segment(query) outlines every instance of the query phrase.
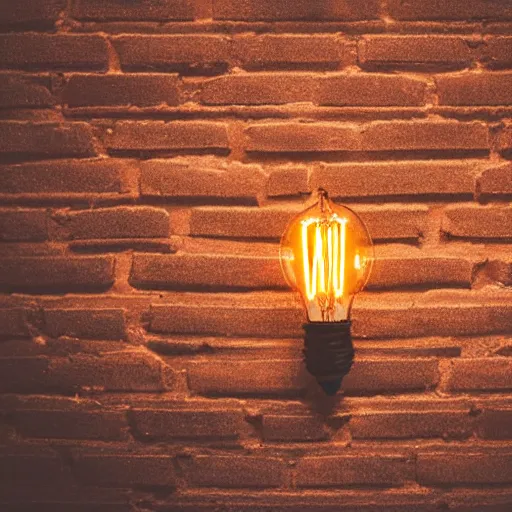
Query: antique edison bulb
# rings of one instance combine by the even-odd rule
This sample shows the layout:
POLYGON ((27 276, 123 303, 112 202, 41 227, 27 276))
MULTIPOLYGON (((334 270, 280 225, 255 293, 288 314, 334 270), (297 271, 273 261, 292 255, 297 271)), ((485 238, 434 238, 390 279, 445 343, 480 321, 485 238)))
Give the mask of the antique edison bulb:
POLYGON ((307 313, 309 324, 305 324, 305 358, 307 368, 317 379, 327 393, 339 383, 352 364, 353 352, 350 330, 350 313, 354 296, 363 289, 369 277, 374 257, 373 246, 368 230, 362 220, 349 208, 331 203, 324 189, 318 191, 318 202, 293 218, 281 238, 280 255, 282 270, 289 285, 300 293, 307 313), (323 386, 326 381, 328 390, 323 386))

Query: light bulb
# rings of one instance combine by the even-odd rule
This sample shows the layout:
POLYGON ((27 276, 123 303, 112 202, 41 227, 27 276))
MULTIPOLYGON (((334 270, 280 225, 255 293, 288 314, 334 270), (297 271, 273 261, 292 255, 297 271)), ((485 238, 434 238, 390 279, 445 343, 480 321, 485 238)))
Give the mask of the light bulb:
POLYGON ((331 203, 324 190, 320 189, 318 202, 293 218, 282 237, 280 248, 281 267, 289 285, 299 292, 307 312, 309 324, 305 324, 305 361, 307 367, 328 394, 334 394, 341 384, 342 377, 349 371, 353 358, 353 351, 350 333, 350 313, 354 296, 363 289, 369 277, 374 258, 373 244, 365 224, 351 209, 331 203))

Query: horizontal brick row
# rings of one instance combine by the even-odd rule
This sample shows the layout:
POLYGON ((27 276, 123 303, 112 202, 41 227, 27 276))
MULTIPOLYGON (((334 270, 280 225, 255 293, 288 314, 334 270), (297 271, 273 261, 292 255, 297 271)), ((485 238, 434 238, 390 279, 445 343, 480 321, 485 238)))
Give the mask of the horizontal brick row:
POLYGON ((471 403, 467 401, 440 400, 418 401, 390 399, 348 398, 342 411, 334 411, 326 418, 298 406, 298 402, 279 402, 261 406, 256 405, 251 415, 247 415, 240 404, 206 400, 193 400, 184 403, 141 399, 136 396, 126 396, 122 407, 116 403, 100 405, 97 401, 85 399, 78 401, 67 398, 48 398, 37 396, 11 395, 0 403, 0 410, 23 436, 34 438, 122 440, 125 436, 129 420, 132 427, 132 433, 136 438, 151 441, 165 440, 178 442, 239 441, 251 432, 266 442, 296 442, 327 441, 335 435, 338 429, 347 427, 353 440, 380 439, 418 439, 423 438, 466 439, 474 433, 481 439, 506 440, 512 437, 510 425, 512 409, 507 401, 501 404, 471 403))
MULTIPOLYGON (((191 235, 218 237, 268 239, 279 239, 294 214, 299 213, 298 209, 292 210, 288 207, 278 207, 270 206, 263 208, 251 208, 233 207, 229 208, 215 207, 199 207, 192 210, 190 221, 190 231, 191 235)), ((417 239, 422 232, 428 211, 427 207, 419 205, 397 205, 395 206, 361 208, 357 210, 367 225, 374 239, 417 239)))
MULTIPOLYGON (((473 62, 479 60, 486 66, 497 69, 511 67, 510 48, 512 38, 505 36, 489 36, 479 45, 470 37, 443 35, 364 35, 359 38, 356 46, 347 39, 332 35, 307 36, 295 34, 234 35, 200 34, 132 34, 114 35, 109 38, 118 54, 122 69, 128 71, 177 71, 189 74, 202 74, 217 73, 239 66, 248 69, 319 69, 332 70, 358 63, 363 69, 414 68, 420 70, 466 69, 473 62)), ((0 35, 0 66, 7 69, 44 70, 92 70, 105 71, 108 66, 108 44, 105 37, 94 34, 63 34, 11 33, 0 35)), ((409 81, 402 76, 404 84, 409 81)))
MULTIPOLYGON (((427 80, 415 77, 375 73, 336 73, 328 74, 268 72, 234 74, 203 80, 194 96, 204 105, 277 105, 301 102, 308 102, 321 106, 375 107, 380 106, 421 106, 426 104, 427 80)), ((88 107, 113 107, 120 108, 141 107, 176 106, 186 99, 182 95, 183 84, 176 74, 151 73, 95 74, 71 74, 60 93, 51 92, 50 77, 31 74, 9 73, 0 75, 4 93, 0 99, 0 107, 18 108, 25 107, 50 107, 59 101, 71 108, 88 107)), ((449 106, 494 106, 511 104, 510 86, 512 79, 510 72, 474 72, 457 74, 435 75, 436 87, 434 91, 439 98, 439 104, 449 106)))
MULTIPOLYGON (((213 5, 213 18, 218 20, 249 21, 285 21, 289 20, 322 21, 353 21, 378 18, 381 13, 380 4, 373 0, 362 6, 356 1, 347 0, 322 8, 309 4, 306 0, 301 0, 291 4, 284 0, 275 1, 272 5, 256 0, 244 0, 236 6, 228 0, 214 0, 213 5)), ((194 1, 189 0, 150 0, 145 8, 137 4, 119 5, 115 0, 74 0, 70 12, 71 16, 81 20, 90 20, 167 21, 174 20, 183 21, 195 19, 194 1)), ((472 0, 468 2, 453 2, 446 6, 436 1, 402 3, 397 0, 389 2, 388 9, 390 16, 398 20, 430 20, 511 19, 512 11, 506 3, 491 6, 484 0, 472 0)), ((66 4, 60 0, 47 0, 35 4, 26 0, 19 3, 19 8, 13 12, 5 9, 5 23, 42 22, 53 22, 66 4)))
MULTIPOLYGON (((373 338, 471 335, 501 333, 507 333, 511 325, 510 311, 512 306, 506 292, 495 295, 466 292, 433 291, 423 296, 410 296, 397 294, 364 296, 355 302, 352 315, 353 323, 353 332, 356 337, 373 338), (400 324, 396 322, 396 318, 401 318, 400 324)), ((277 297, 270 294, 247 296, 242 305, 235 294, 231 294, 216 302, 193 302, 193 295, 184 300, 153 306, 150 331, 179 334, 214 334, 224 336, 285 337, 302 337, 303 312, 298 303, 288 302, 290 296, 277 297)))
MULTIPOLYGON (((155 159, 139 162, 123 159, 98 159, 58 160, 2 166, 0 174, 0 200, 29 204, 35 200, 58 203, 91 200, 107 200, 129 201, 136 195, 155 199, 164 198, 170 202, 192 200, 207 203, 222 201, 238 202, 242 204, 261 204, 265 197, 299 196, 322 187, 329 191, 331 197, 347 199, 372 197, 437 196, 468 198, 477 194, 483 197, 512 195, 512 172, 509 162, 490 163, 484 160, 438 160, 434 161, 414 160, 395 162, 360 162, 304 165, 299 163, 279 165, 244 164, 210 156, 189 156, 165 159, 155 159), (140 172, 140 190, 136 180, 140 172)), ((18 230, 18 236, 28 238, 18 230)), ((5 234, 4 239, 10 239, 11 235, 5 234)))
MULTIPOLYGON (((190 234, 199 236, 231 238, 279 239, 288 223, 300 210, 296 208, 271 206, 258 208, 244 207, 221 207, 205 206, 192 209, 190 220, 190 234)), ((511 237, 510 222, 511 209, 507 206, 482 206, 464 203, 466 204, 446 206, 442 223, 442 230, 449 236, 462 238, 507 239, 511 237)), ((354 209, 367 225, 369 232, 374 240, 396 239, 415 239, 422 235, 427 215, 427 208, 419 205, 390 205, 384 206, 355 206, 354 209)))
MULTIPOLYGON (((257 394, 267 396, 296 396, 316 386, 298 360, 275 361, 261 360, 251 361, 211 360, 207 362, 191 363, 187 371, 191 390, 207 396, 248 396, 257 394)), ((357 360, 348 376, 343 380, 343 390, 349 394, 371 394, 422 391, 435 388, 439 381, 439 373, 436 358, 416 358, 414 359, 361 359, 357 360)), ((490 392, 509 391, 512 387, 510 376, 511 363, 505 359, 496 358, 490 359, 481 358, 473 360, 454 360, 452 372, 448 376, 448 389, 452 391, 476 392, 483 390, 490 392)), ((408 418, 403 420, 404 429, 412 429, 417 437, 422 437, 420 427, 414 426, 421 424, 421 418, 408 418)), ((386 437, 401 437, 398 425, 396 433, 386 437)), ((457 436, 457 429, 452 426, 452 435, 457 436)), ((493 430, 488 422, 483 428, 493 430)), ((356 419, 355 436, 359 424, 356 419)), ((359 432, 360 436, 364 437, 364 433, 359 432)))
MULTIPOLYGON (((252 254, 199 254, 185 252, 172 255, 138 254, 134 256, 130 281, 134 287, 153 288, 190 288, 199 287, 216 288, 288 288, 281 273, 277 244, 273 251, 266 249, 259 255, 256 246, 252 249, 252 254)), ((473 274, 484 258, 464 258, 453 255, 427 254, 411 249, 405 246, 379 248, 368 286, 371 288, 415 286, 448 286, 453 285, 470 287, 473 274)))
MULTIPOLYGON (((440 486, 444 482, 454 484, 510 484, 510 454, 508 449, 501 453, 496 449, 483 449, 479 447, 459 457, 454 457, 453 449, 439 448, 435 451, 420 450, 415 461, 405 451, 364 454, 361 450, 344 450, 332 455, 305 456, 298 459, 297 464, 296 484, 297 488, 364 486, 401 486, 416 479, 421 484, 440 486)), ((267 455, 232 455, 224 454, 196 455, 178 459, 171 455, 159 454, 123 453, 76 450, 72 456, 73 464, 72 473, 77 480, 84 483, 123 487, 147 486, 176 487, 178 482, 174 461, 178 461, 181 471, 191 486, 198 487, 231 488, 268 488, 284 486, 288 470, 284 457, 274 457, 267 455)), ((59 476, 71 476, 69 468, 64 468, 58 456, 49 450, 31 455, 15 453, 1 454, 0 463, 4 473, 9 464, 17 463, 15 474, 8 475, 10 482, 26 470, 33 474, 39 471, 50 471, 59 476)))

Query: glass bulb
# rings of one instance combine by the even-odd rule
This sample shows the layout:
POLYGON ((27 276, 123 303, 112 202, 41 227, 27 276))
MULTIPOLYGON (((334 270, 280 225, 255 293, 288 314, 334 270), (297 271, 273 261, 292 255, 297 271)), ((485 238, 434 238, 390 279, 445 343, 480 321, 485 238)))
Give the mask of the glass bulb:
POLYGON ((299 291, 307 311, 309 322, 339 322, 348 320, 354 296, 363 289, 369 277, 374 258, 373 244, 365 224, 351 209, 331 203, 328 199, 325 191, 320 190, 318 202, 293 218, 281 239, 280 254, 281 267, 290 286, 299 291))

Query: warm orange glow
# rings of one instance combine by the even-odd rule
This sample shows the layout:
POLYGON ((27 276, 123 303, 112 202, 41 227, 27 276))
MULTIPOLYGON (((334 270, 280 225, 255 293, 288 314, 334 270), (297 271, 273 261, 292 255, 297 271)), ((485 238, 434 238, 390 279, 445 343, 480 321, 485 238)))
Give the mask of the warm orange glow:
POLYGON ((348 318, 353 297, 364 287, 369 275, 373 258, 373 249, 371 240, 364 224, 356 214, 348 208, 330 203, 326 197, 322 197, 321 201, 296 216, 290 223, 281 241, 281 260, 283 271, 290 285, 299 291, 302 296, 311 321, 340 321, 348 318))
POLYGON ((342 297, 345 279, 346 241, 346 227, 347 219, 343 219, 333 216, 329 221, 318 219, 306 219, 302 224, 303 279, 308 300, 312 301, 320 295, 327 296, 342 297), (313 258, 309 257, 309 245, 314 247, 313 258), (315 229, 308 229, 313 225, 315 229))

